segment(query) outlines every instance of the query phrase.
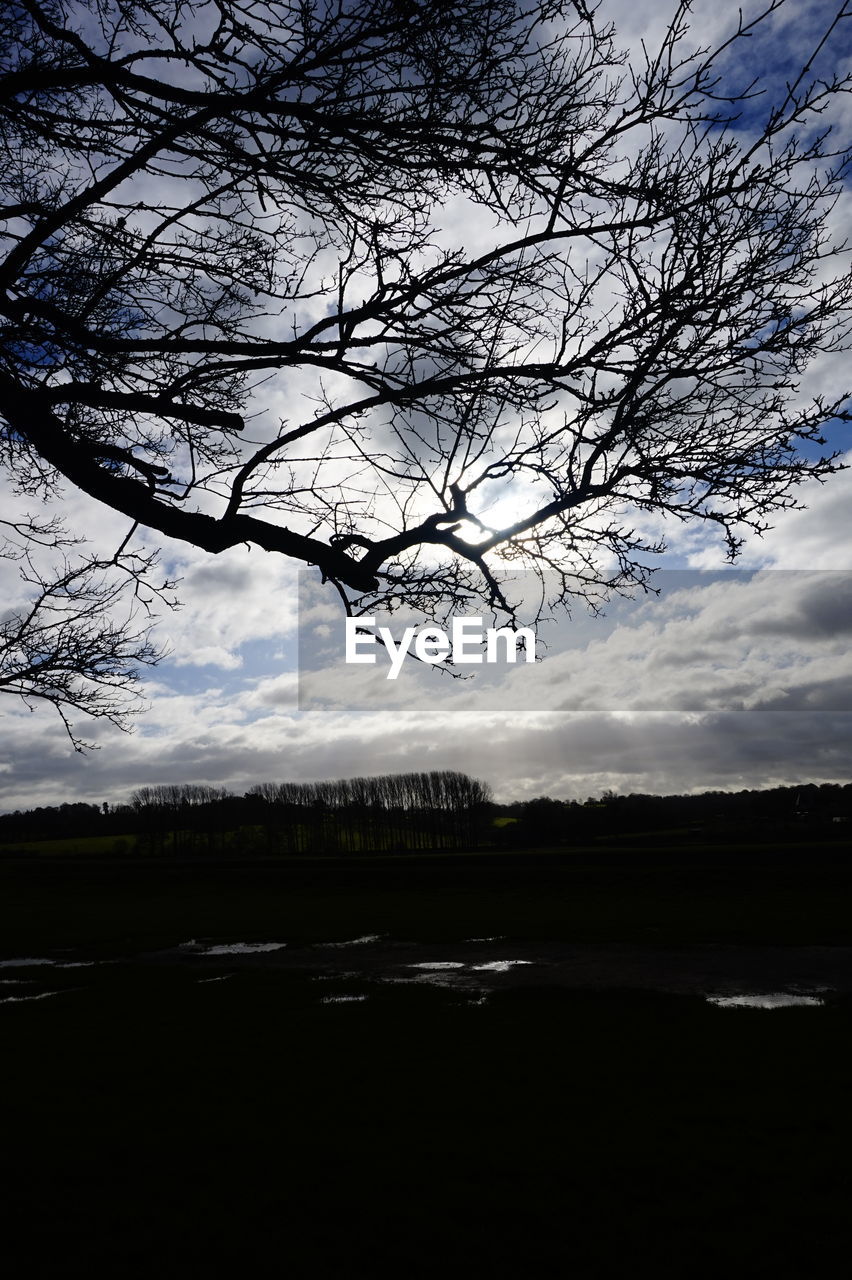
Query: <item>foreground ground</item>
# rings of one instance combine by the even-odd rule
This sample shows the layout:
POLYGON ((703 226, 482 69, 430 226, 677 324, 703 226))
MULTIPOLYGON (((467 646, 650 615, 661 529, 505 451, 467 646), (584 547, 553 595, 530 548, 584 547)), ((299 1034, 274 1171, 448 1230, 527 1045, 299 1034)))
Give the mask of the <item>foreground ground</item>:
POLYGON ((59 959, 61 966, 8 966, 1 971, 3 1145, 9 1187, 1 1248, 10 1275, 192 1277, 632 1276, 643 1264, 660 1277, 832 1275, 836 1254, 849 1244, 851 1003, 841 989, 825 993, 822 1007, 735 1010, 709 1005, 698 990, 638 989, 636 957, 670 968, 679 947, 729 953, 778 949, 793 960, 817 951, 829 960, 850 945, 849 867, 838 855, 690 866, 592 864, 543 857, 520 866, 518 859, 381 867, 153 868, 8 865, 0 869, 0 959, 59 959), (503 936, 508 954, 527 947, 625 955, 623 983, 590 981, 570 989, 549 983, 545 967, 522 984, 435 985, 431 981, 386 981, 352 952, 316 946, 382 933, 415 948, 412 954, 446 957, 468 937, 503 936), (235 953, 216 957, 214 971, 195 953, 239 940, 287 941, 286 952, 347 955, 345 966, 243 963, 235 953), (157 963, 132 960, 159 951, 157 963))

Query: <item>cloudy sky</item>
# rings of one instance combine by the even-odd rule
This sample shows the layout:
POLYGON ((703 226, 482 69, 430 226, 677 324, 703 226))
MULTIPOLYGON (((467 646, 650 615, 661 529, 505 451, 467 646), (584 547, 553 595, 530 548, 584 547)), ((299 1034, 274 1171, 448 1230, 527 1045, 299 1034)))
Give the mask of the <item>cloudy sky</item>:
MULTIPOLYGON (((157 635, 170 654, 144 681, 148 708, 128 735, 100 722, 81 727, 100 749, 76 754, 50 708, 28 708, 7 697, 0 722, 0 810, 73 800, 119 802, 140 785, 177 781, 212 783, 240 791, 261 780, 313 779, 420 769, 461 769, 489 782, 500 801, 536 796, 585 797, 605 790, 666 792, 852 780, 852 469, 800 491, 807 510, 779 515, 769 535, 748 541, 737 570, 725 566, 724 548, 704 530, 666 528, 670 551, 660 561, 659 596, 617 603, 601 618, 577 614, 541 630, 543 661, 457 682, 422 664, 408 664, 397 682, 386 681, 386 666, 344 668, 339 659, 344 620, 333 598, 317 599, 312 583, 304 584, 301 619, 296 568, 261 551, 239 548, 215 558, 174 543, 160 543, 165 570, 180 578, 181 609, 160 618, 157 635)), ((65 507, 97 544, 121 539, 122 521, 68 492, 65 507)), ((622 0, 609 6, 625 39, 635 40, 659 20, 660 5, 622 0)), ((827 12, 825 3, 791 5, 775 31, 775 72, 782 71, 800 39, 793 17, 827 12)), ((811 371, 805 390, 837 383, 843 371, 837 358, 811 371)), ((721 22, 724 6, 698 4, 706 30, 721 22)), ((829 442, 852 457, 848 428, 837 426, 829 442)), ((9 598, 17 592, 14 569, 0 564, 0 582, 9 598)))

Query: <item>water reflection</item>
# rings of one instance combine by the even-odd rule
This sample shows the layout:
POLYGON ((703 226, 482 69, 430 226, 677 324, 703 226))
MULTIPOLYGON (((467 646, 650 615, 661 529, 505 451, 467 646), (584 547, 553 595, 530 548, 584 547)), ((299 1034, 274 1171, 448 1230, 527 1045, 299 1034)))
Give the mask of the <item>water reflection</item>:
POLYGON ((388 935, 382 934, 368 934, 349 940, 329 942, 324 942, 313 944, 318 947, 327 948, 341 948, 366 945, 372 944, 383 940, 388 935))
POLYGON ((797 1006, 807 1006, 816 1007, 824 1005, 824 1000, 821 996, 797 994, 787 992, 769 993, 741 994, 730 996, 706 996, 709 1002, 720 1007, 742 1007, 770 1009, 775 1008, 797 1006))
POLYGON ((209 956, 247 955, 277 951, 285 948, 287 944, 282 942, 270 942, 217 944, 208 946, 201 946, 194 940, 181 944, 182 948, 194 948, 197 955, 209 956))
POLYGON ((43 1000, 49 997, 61 994, 57 991, 48 991, 43 993, 18 996, 8 996, 0 998, 0 1004, 19 1003, 43 1000))
POLYGON ((412 962, 405 964, 404 969, 418 971, 416 976, 412 978, 389 975, 385 980, 393 982, 404 982, 429 983, 460 991, 480 989, 483 979, 480 974, 498 974, 508 973, 516 967, 534 965, 535 961, 519 959, 501 959, 475 963, 471 961, 443 960, 412 962))
MULTIPOLYGON (((852 948, 835 949, 803 948, 669 948, 529 943, 496 936, 422 942, 372 932, 336 941, 224 941, 210 935, 161 950, 85 959, 86 950, 69 948, 60 954, 10 957, 0 960, 0 1000, 46 999, 45 983, 77 980, 88 988, 111 976, 101 966, 118 965, 128 972, 144 965, 179 965, 190 983, 224 982, 235 973, 261 972, 308 982, 350 982, 356 991, 377 991, 382 984, 427 985, 444 988, 469 1004, 484 992, 519 988, 588 991, 654 991, 683 995, 724 1008, 818 1007, 847 995, 852 987, 852 948), (66 975, 59 970, 85 969, 92 972, 66 975), (770 990, 742 990, 752 985, 770 990)), ((329 996, 325 1003, 347 1003, 340 995, 329 996)))

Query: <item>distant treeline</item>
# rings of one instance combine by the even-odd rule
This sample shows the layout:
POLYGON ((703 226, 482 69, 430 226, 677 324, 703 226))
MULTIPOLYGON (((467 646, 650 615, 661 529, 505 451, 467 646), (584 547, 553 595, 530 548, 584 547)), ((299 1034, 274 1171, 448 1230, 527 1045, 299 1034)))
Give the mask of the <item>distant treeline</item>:
POLYGON ((669 796, 610 793, 583 801, 566 801, 544 797, 505 806, 491 802, 488 786, 457 771, 435 771, 306 783, 261 783, 239 796, 209 785, 177 784, 138 788, 127 805, 66 804, 0 815, 0 846, 66 838, 112 837, 116 851, 129 850, 128 836, 137 850, 159 853, 343 853, 587 845, 610 840, 665 842, 796 839, 810 836, 840 838, 852 836, 852 785, 829 784, 669 796))
POLYGON ((134 792, 128 806, 69 804, 0 816, 0 844, 10 844, 69 837, 134 836, 137 851, 184 854, 196 852, 345 853, 469 848, 481 842, 483 822, 487 821, 491 796, 487 785, 455 771, 433 771, 305 783, 261 783, 240 797, 222 789, 200 784, 174 784, 143 787, 134 792))
POLYGON ((541 797, 516 805, 495 807, 498 845, 522 848, 535 846, 589 844, 599 841, 647 837, 646 843, 723 842, 743 839, 756 842, 852 834, 852 784, 808 784, 800 786, 731 792, 711 791, 690 795, 617 794, 606 791, 601 798, 578 802, 541 797))

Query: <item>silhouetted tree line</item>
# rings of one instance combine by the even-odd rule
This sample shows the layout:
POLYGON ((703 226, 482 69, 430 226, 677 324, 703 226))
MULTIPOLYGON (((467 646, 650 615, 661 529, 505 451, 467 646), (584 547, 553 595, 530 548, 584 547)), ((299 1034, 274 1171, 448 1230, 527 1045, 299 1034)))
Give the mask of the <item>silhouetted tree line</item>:
POLYGON ((127 806, 64 805, 0 816, 0 843, 8 844, 67 837, 136 836, 136 850, 177 854, 233 852, 308 853, 342 853, 470 848, 481 842, 490 813, 490 793, 487 785, 457 771, 433 771, 305 783, 261 783, 241 797, 207 784, 171 784, 137 788, 127 806))
POLYGON ((491 803, 488 785, 452 770, 352 778, 328 782, 259 784, 245 798, 254 803, 271 849, 290 853, 313 852, 342 852, 471 848, 480 842, 482 822, 491 803))
POLYGON ((62 803, 58 806, 42 806, 29 810, 0 815, 0 842, 5 843, 84 837, 95 835, 116 835, 125 834, 131 829, 128 824, 129 806, 100 806, 87 803, 62 803))
POLYGON ((740 839, 759 842, 785 837, 794 841, 809 833, 843 835, 852 830, 852 784, 809 784, 801 786, 731 792, 709 791, 699 794, 662 796, 646 794, 619 795, 607 791, 599 798, 567 802, 543 796, 514 805, 494 806, 497 842, 504 846, 521 848, 545 845, 575 845, 622 838, 636 838, 659 843, 699 840, 713 843, 740 839))
POLYGON ((484 845, 518 849, 624 840, 650 844, 701 842, 794 840, 809 836, 848 838, 852 833, 852 784, 817 784, 735 792, 710 791, 694 795, 605 794, 582 801, 564 801, 544 796, 510 805, 493 804, 488 786, 457 771, 432 771, 304 783, 259 783, 242 796, 205 784, 173 784, 138 788, 127 805, 71 803, 0 815, 0 846, 63 838, 113 837, 118 852, 128 836, 136 836, 136 849, 158 853, 353 853, 373 851, 462 850, 484 845))
POLYGON ((200 784, 170 784, 142 787, 133 793, 129 808, 138 847, 158 853, 171 852, 180 854, 202 850, 209 852, 219 851, 224 847, 227 831, 240 827, 242 818, 240 798, 230 795, 226 790, 200 784))

